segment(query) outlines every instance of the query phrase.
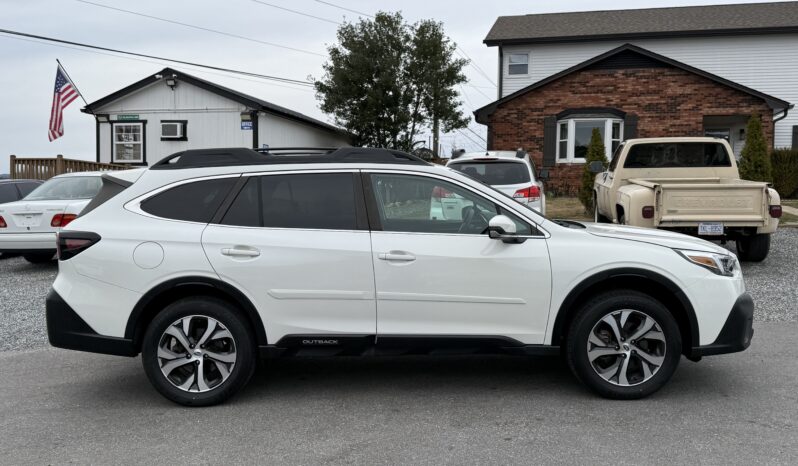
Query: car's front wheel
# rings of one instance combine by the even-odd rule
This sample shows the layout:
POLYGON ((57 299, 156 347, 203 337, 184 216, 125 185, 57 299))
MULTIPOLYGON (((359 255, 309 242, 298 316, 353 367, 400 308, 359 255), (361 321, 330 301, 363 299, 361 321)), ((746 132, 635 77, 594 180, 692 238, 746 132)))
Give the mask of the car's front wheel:
POLYGON ((250 331, 236 310, 226 302, 208 297, 181 299, 168 306, 155 317, 145 332, 142 349, 142 360, 145 371, 152 384, 165 397, 180 404, 192 406, 205 406, 219 403, 230 397, 246 385, 254 371, 256 360, 255 342, 250 331))
POLYGON ((672 315, 661 303, 649 296, 635 291, 621 290, 597 296, 585 304, 573 320, 566 338, 566 355, 570 368, 579 379, 592 390, 604 397, 616 399, 635 399, 647 396, 658 390, 670 379, 678 364, 681 353, 681 338, 678 325, 672 315))

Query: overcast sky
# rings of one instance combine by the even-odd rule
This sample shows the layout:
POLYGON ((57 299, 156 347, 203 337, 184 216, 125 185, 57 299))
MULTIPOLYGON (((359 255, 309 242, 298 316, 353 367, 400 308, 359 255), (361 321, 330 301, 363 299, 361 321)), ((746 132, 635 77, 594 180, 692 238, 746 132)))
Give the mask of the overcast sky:
MULTIPOLYGON (((0 28, 135 52, 302 80, 310 76, 321 77, 326 47, 335 41, 337 22, 357 19, 358 15, 316 0, 266 0, 262 1, 322 18, 318 20, 248 0, 141 0, 135 1, 89 0, 94 3, 111 6, 311 52, 305 53, 222 35, 121 12, 73 0, 0 0, 0 28)), ((95 129, 93 117, 79 112, 84 103, 78 99, 64 113, 64 137, 49 143, 47 132, 57 58, 61 61, 89 103, 170 65, 187 72, 326 121, 332 121, 320 112, 312 89, 282 85, 167 63, 75 49, 0 35, 0 173, 8 172, 8 155, 31 156, 53 156, 60 153, 72 158, 95 159, 95 129)), ((366 13, 400 10, 409 22, 430 18, 443 22, 447 35, 490 77, 490 81, 471 65, 465 70, 470 85, 463 87, 463 104, 467 114, 495 99, 497 50, 481 43, 497 16, 630 7, 621 2, 582 0, 547 2, 512 0, 403 0, 327 0, 333 4, 366 13)), ((731 0, 636 0, 634 8, 751 2, 731 0)), ((442 137, 445 152, 454 145, 475 151, 484 142, 466 130, 470 140, 458 132, 442 137)), ((484 137, 486 128, 472 121, 471 128, 484 137)))

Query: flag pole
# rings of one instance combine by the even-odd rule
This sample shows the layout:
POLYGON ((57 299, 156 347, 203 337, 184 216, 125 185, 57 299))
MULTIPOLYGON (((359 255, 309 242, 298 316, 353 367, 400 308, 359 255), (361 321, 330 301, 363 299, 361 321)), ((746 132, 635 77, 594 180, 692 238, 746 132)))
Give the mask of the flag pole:
POLYGON ((88 107, 88 103, 82 94, 77 87, 75 83, 59 60, 60 59, 56 59, 57 62, 59 67, 64 73, 71 83, 73 87, 77 92, 86 105, 87 109, 88 107))

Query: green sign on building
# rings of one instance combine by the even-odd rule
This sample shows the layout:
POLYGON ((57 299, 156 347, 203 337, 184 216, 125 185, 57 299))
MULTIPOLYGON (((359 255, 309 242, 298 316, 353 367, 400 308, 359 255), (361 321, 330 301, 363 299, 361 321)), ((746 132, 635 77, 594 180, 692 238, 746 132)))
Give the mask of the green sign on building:
POLYGON ((116 121, 124 121, 139 120, 139 115, 137 114, 119 114, 121 115, 117 115, 116 121))

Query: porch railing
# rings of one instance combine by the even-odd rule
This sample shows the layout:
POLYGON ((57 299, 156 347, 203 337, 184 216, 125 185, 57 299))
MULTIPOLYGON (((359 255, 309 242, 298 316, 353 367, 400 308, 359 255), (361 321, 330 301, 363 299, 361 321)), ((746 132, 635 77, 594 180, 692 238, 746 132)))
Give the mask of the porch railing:
POLYGON ((66 173, 89 171, 103 171, 124 170, 131 167, 125 165, 93 162, 89 161, 64 158, 60 153, 54 158, 45 158, 19 157, 15 155, 10 155, 10 177, 13 179, 35 179, 46 180, 54 176, 66 173))

